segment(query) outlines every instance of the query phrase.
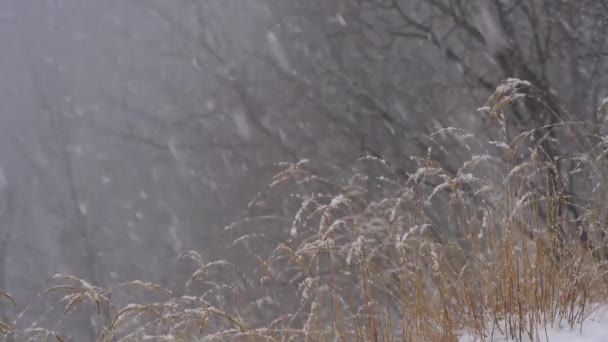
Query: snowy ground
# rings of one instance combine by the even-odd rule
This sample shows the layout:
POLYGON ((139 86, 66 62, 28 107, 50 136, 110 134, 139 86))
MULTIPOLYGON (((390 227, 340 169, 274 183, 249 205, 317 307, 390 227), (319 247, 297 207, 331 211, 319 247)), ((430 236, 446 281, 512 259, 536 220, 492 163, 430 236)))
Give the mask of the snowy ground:
MULTIPOLYGON (((607 307, 590 316, 583 322, 581 331, 581 325, 576 325, 573 330, 566 326, 561 326, 547 327, 546 331, 539 332, 538 337, 532 340, 528 338, 521 342, 574 342, 608 342, 608 307, 607 307)), ((508 339, 495 331, 493 334, 489 333, 487 335, 492 335, 492 339, 488 338, 484 341, 489 342, 502 342, 513 341, 512 339, 508 339)), ((465 335, 460 338, 459 342, 476 342, 481 340, 470 335, 465 335)))

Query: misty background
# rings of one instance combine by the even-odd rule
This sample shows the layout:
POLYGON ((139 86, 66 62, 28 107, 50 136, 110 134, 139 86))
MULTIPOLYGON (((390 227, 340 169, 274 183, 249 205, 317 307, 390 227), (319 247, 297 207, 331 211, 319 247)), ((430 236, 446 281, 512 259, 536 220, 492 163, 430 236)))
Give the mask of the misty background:
MULTIPOLYGON (((193 265, 176 257, 182 252, 195 249, 207 260, 234 258, 246 268, 257 264, 226 245, 234 238, 223 227, 240 218, 262 214, 267 206, 287 212, 294 209, 290 197, 270 198, 254 209, 247 204, 265 189, 280 162, 315 161, 321 174, 348 175, 363 155, 379 156, 404 173, 414 171, 410 155, 427 153, 429 133, 441 127, 462 127, 482 137, 498 134, 478 110, 501 81, 511 76, 531 81, 545 93, 546 98, 576 120, 603 121, 596 113, 608 91, 606 70, 608 9, 604 1, 308 0, 35 0, 2 0, 0 4, 0 286, 25 306, 51 283, 53 274, 73 274, 103 288, 135 279, 157 283, 183 295, 193 265)), ((516 131, 540 124, 528 107, 510 117, 516 131)), ((267 226, 279 240, 289 235, 289 227, 274 223, 267 226)), ((0 319, 13 315, 13 308, 0 306, 0 319)), ((42 304, 26 313, 36 317, 46 310, 42 304)), ((459 155, 445 153, 444 159, 457 165, 459 155)))

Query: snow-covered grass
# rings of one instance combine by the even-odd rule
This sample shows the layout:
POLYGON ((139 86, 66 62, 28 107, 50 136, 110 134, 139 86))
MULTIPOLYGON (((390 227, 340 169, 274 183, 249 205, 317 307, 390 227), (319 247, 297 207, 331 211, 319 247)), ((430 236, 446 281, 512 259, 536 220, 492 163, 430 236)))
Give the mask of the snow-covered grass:
MULTIPOLYGON (((331 341, 514 341, 608 341, 608 324, 601 312, 608 308, 607 245, 604 232, 608 194, 605 180, 603 139, 573 143, 567 155, 547 159, 548 147, 540 144, 529 130, 508 139, 504 108, 526 96, 517 92, 531 84, 509 79, 491 98, 483 110, 499 122, 499 136, 485 141, 458 128, 446 128, 430 135, 428 154, 411 158, 413 167, 407 174, 392 167, 389 162, 376 157, 363 157, 349 176, 316 170, 311 160, 279 164, 277 174, 247 208, 252 214, 226 227, 226 258, 207 260, 192 250, 181 255, 196 265, 181 297, 152 283, 133 281, 105 290, 74 277, 61 278, 64 282, 53 287, 50 293, 61 293, 57 324, 45 330, 38 323, 27 325, 18 318, 0 326, 0 332, 24 341, 63 335, 63 314, 70 315, 78 308, 89 308, 99 341, 331 341), (114 307, 114 299, 126 285, 159 295, 156 300, 114 307), (556 176, 555 160, 575 162, 577 172, 556 176), (566 185, 552 184, 557 176, 577 190, 576 194, 568 194, 566 185)), ((567 129, 568 136, 586 137, 592 134, 572 134, 573 125, 557 124, 554 129, 567 129)))

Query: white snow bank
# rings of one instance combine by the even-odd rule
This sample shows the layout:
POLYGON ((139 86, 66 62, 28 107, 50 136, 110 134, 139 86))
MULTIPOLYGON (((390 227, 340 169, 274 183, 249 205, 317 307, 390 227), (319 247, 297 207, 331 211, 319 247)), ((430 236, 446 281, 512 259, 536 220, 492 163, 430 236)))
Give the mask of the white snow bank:
MULTIPOLYGON (((535 342, 539 341, 544 342, 608 342, 608 307, 606 307, 584 320, 582 324, 582 330, 580 324, 575 325, 572 330, 567 324, 557 325, 557 324, 552 327, 547 327, 545 331, 539 331, 536 337, 533 340, 528 337, 523 338, 521 342, 535 342)), ((476 342, 480 341, 493 342, 510 342, 515 340, 509 339, 502 335, 495 329, 495 331, 486 333, 487 337, 483 341, 480 337, 476 337, 471 334, 465 334, 459 340, 459 342, 476 342)))

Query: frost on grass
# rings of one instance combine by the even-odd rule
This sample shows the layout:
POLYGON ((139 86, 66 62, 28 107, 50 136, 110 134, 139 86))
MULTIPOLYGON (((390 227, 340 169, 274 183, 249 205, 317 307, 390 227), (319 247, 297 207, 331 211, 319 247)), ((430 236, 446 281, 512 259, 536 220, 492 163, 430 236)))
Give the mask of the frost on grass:
MULTIPOLYGON (((411 157, 405 173, 378 156, 361 157, 354 168, 333 173, 309 160, 277 164, 277 170, 265 189, 247 204, 248 214, 226 227, 226 258, 209 262, 197 251, 182 252, 181 259, 190 259, 191 273, 181 295, 145 280, 136 280, 105 289, 72 276, 58 279, 62 282, 47 292, 59 294, 58 309, 69 316, 79 307, 93 309, 100 335, 108 341, 217 340, 369 340, 450 341, 463 340, 498 341, 515 336, 517 341, 567 338, 573 341, 580 336, 592 336, 596 330, 602 342, 601 322, 590 320, 591 302, 606 306, 605 264, 601 257, 603 239, 588 239, 593 243, 580 243, 577 234, 583 229, 591 236, 603 236, 606 189, 603 185, 605 138, 572 145, 573 149, 585 146, 592 148, 544 159, 541 144, 555 144, 557 140, 532 130, 506 135, 507 107, 520 98, 530 99, 531 83, 510 78, 497 88, 484 110, 494 118, 501 131, 487 141, 456 127, 440 128, 429 137, 431 144, 425 155, 411 157), (561 171, 571 186, 583 184, 576 197, 548 188, 547 175, 561 171), (155 301, 135 301, 114 307, 113 295, 130 287, 155 296, 155 301), (555 161, 574 163, 571 170, 555 168, 555 161), (584 320, 582 335, 575 331, 584 320), (575 210, 567 206, 576 201, 575 210)), ((40 329, 20 330, 18 337, 36 333, 53 338, 56 329, 40 329)), ((179 220, 175 217, 169 229, 177 251, 183 242, 177 239, 179 220)), ((184 155, 174 139, 168 145, 177 162, 184 155)), ((283 63, 279 44, 268 37, 278 63, 283 63)), ((569 125, 561 124, 550 128, 563 131, 569 125)))

